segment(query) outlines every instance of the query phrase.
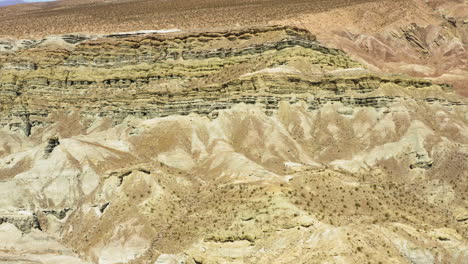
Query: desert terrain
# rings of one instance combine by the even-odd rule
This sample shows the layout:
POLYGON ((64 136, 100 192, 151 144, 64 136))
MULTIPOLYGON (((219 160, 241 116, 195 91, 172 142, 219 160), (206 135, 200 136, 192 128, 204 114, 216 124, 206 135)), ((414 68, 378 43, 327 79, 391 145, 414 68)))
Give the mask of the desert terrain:
POLYGON ((464 0, 395 0, 294 0, 290 1, 270 0, 265 1, 253 0, 228 1, 218 0, 199 0, 195 1, 177 0, 169 1, 155 0, 62 0, 62 1, 11 6, 0 9, 0 36, 20 38, 37 38, 52 35, 75 33, 96 34, 160 29, 205 30, 216 28, 232 28, 246 26, 281 25, 292 25, 308 29, 323 43, 333 47, 343 49, 357 60, 378 71, 403 73, 419 77, 431 78, 436 83, 451 83, 459 94, 468 96, 465 84, 468 80, 468 58, 466 46, 468 42, 468 3, 464 0))
POLYGON ((226 27, 261 25, 267 24, 271 21, 296 17, 300 14, 316 13, 330 10, 341 7, 347 7, 362 3, 375 2, 389 2, 391 1, 373 0, 294 0, 289 1, 271 0, 240 0, 236 1, 218 0, 197 0, 193 1, 179 0, 166 1, 162 0, 62 0, 62 1, 9 6, 0 10, 0 21, 2 25, 0 35, 24 37, 43 37, 48 35, 65 34, 76 32, 91 33, 107 33, 125 31, 134 31, 146 29, 161 29, 174 27, 184 29, 206 29, 216 27, 226 27))
POLYGON ((14 5, 0 8, 0 196, 0 264, 113 264, 318 263, 371 263, 464 264, 468 262, 468 118, 467 58, 468 15, 466 1, 379 1, 265 0, 129 1, 66 0, 55 2, 14 5))

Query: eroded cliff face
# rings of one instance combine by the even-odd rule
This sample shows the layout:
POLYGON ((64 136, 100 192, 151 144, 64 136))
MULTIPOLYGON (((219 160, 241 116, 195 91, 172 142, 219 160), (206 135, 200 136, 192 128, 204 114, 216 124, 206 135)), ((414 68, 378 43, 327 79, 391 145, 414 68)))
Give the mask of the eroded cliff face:
POLYGON ((321 42, 344 50, 365 65, 379 71, 404 73, 412 76, 428 78, 437 83, 451 83, 460 95, 468 96, 467 78, 468 74, 468 6, 466 1, 448 0, 409 0, 403 1, 374 2, 360 5, 349 6, 320 13, 310 13, 271 22, 277 24, 295 25, 306 28, 316 35, 321 42))
POLYGON ((69 263, 191 263, 463 263, 468 259, 467 209, 468 167, 468 101, 452 92, 451 85, 436 85, 427 80, 392 74, 376 73, 365 68, 342 51, 322 46, 308 31, 290 27, 265 27, 225 31, 154 34, 118 34, 102 36, 65 36, 21 43, 9 42, 0 54, 0 224, 0 259, 12 262, 69 263))

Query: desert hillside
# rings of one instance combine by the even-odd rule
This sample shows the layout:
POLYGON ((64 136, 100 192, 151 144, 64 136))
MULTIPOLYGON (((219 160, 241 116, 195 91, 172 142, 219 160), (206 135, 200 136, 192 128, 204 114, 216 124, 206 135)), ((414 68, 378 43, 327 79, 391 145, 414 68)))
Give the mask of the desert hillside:
POLYGON ((428 78, 437 83, 451 83, 458 93, 466 97, 468 93, 467 83, 468 79, 468 3, 464 0, 293 0, 286 1, 274 0, 240 0, 236 1, 214 0, 198 0, 194 1, 180 0, 60 0, 62 1, 11 6, 0 8, 0 38, 39 38, 48 36, 73 33, 96 34, 160 29, 203 30, 272 25, 297 26, 311 31, 323 43, 332 47, 343 49, 355 59, 376 71, 391 73, 396 72, 418 77, 428 78))
POLYGON ((66 1, 0 7, 1 34, 0 51, 0 264, 88 264, 343 263, 466 264, 468 259, 468 102, 466 95, 466 1, 290 1, 282 6, 280 1, 122 1, 66 1), (90 19, 84 25, 79 16, 106 11, 113 15, 102 16, 102 24, 90 19))

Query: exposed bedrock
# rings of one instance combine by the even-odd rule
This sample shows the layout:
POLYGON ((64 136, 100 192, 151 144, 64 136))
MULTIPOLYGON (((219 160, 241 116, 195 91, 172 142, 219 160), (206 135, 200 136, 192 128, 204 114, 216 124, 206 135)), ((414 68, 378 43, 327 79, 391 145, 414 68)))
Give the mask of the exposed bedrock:
MULTIPOLYGON (((3 113, 1 120, 2 124, 20 128, 28 135, 34 126, 41 125, 51 112, 68 112, 79 109, 81 115, 90 118, 108 116, 117 124, 128 116, 150 118, 181 114, 197 113, 205 115, 216 114, 217 110, 228 109, 237 103, 263 104, 268 111, 276 110, 278 101, 287 100, 293 95, 305 97, 311 109, 330 101, 341 101, 347 104, 380 107, 394 100, 395 96, 384 96, 373 93, 381 88, 394 89, 401 87, 412 90, 421 88, 450 89, 450 86, 435 86, 426 80, 394 75, 381 75, 367 71, 341 51, 322 46, 307 31, 286 27, 267 27, 263 28, 222 32, 200 33, 195 34, 139 35, 122 38, 107 37, 80 42, 72 48, 60 49, 45 46, 24 48, 14 53, 0 53, 0 100, 3 113)), ((438 100, 438 98, 427 97, 420 100, 438 100)), ((456 99, 446 103, 453 104, 461 103, 456 99)))
POLYGON ((9 223, 14 225, 21 231, 27 233, 31 231, 31 229, 35 228, 40 230, 41 228, 40 224, 37 217, 34 213, 26 211, 10 212, 4 211, 6 212, 0 212, 0 225, 4 223, 9 223))
POLYGON ((94 37, 65 36, 67 44, 60 47, 34 42, 0 53, 0 244, 0 260, 37 262, 66 257, 62 263, 313 263, 462 263, 468 258, 466 192, 468 185, 468 108, 466 99, 455 94, 449 85, 436 85, 427 80, 395 74, 379 74, 366 69, 341 51, 324 47, 307 31, 289 27, 267 27, 207 33, 133 34, 94 37))

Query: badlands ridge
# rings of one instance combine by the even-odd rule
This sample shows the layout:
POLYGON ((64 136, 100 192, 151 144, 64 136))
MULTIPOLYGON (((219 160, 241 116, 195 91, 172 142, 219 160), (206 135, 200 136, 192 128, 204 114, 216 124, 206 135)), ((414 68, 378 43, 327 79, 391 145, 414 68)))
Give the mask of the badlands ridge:
POLYGON ((0 259, 2 263, 369 263, 465 263, 468 258, 468 162, 468 108, 466 99, 454 93, 451 84, 435 84, 428 80, 404 75, 377 73, 349 57, 345 52, 322 45, 306 30, 285 26, 272 26, 225 30, 99 35, 63 35, 37 40, 3 42, 0 55, 0 259))

